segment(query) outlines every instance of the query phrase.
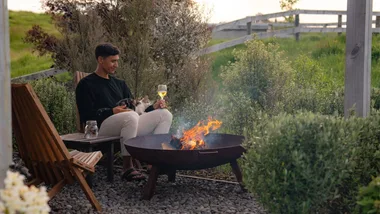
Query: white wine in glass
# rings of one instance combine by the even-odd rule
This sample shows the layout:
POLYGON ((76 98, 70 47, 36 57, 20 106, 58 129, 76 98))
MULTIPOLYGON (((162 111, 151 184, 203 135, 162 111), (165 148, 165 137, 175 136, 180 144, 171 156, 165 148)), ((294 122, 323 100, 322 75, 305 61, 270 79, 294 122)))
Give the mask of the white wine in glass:
POLYGON ((165 96, 166 96, 167 92, 167 86, 165 85, 158 85, 158 94, 161 98, 162 101, 165 96))

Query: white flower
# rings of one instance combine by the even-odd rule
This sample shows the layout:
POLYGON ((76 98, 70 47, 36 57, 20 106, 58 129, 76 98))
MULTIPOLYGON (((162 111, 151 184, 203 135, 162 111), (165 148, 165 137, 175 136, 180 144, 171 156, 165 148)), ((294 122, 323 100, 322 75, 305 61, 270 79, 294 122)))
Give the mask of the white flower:
POLYGON ((50 213, 50 208, 48 205, 49 198, 45 187, 38 188, 34 186, 29 187, 24 185, 24 181, 25 177, 16 172, 7 171, 7 177, 4 181, 5 185, 5 189, 0 191, 0 213, 6 213, 10 214, 17 213, 26 213, 24 214, 33 213, 50 213))

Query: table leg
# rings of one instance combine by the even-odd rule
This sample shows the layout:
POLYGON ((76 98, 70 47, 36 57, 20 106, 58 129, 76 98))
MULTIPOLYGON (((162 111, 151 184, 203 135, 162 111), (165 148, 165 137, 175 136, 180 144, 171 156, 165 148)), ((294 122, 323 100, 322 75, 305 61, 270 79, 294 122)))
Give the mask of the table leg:
POLYGON ((154 193, 158 176, 159 172, 159 168, 157 166, 153 165, 150 172, 148 181, 144 188, 143 197, 144 200, 150 200, 152 197, 154 193))
POLYGON ((114 143, 112 143, 108 146, 107 147, 107 164, 106 162, 107 168, 107 179, 109 182, 113 182, 114 176, 113 170, 114 156, 114 143))

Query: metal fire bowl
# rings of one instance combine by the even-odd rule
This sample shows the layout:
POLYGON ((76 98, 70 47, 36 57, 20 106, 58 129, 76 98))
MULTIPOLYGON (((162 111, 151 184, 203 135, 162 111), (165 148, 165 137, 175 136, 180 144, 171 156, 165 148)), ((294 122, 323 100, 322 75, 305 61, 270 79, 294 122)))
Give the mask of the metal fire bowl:
POLYGON ((241 145, 244 139, 243 136, 224 134, 210 134, 205 137, 206 148, 198 150, 166 150, 162 148, 162 143, 168 144, 171 139, 171 134, 159 134, 155 135, 142 136, 134 138, 127 141, 126 147, 131 156, 139 160, 149 164, 158 166, 163 169, 193 170, 210 168, 231 162, 241 157, 245 150, 241 145))

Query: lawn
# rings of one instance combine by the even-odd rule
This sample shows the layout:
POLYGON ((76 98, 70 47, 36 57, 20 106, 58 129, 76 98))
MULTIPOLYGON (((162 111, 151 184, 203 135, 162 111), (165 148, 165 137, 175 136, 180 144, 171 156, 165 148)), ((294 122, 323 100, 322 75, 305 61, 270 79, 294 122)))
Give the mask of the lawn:
POLYGON ((49 69, 53 64, 52 59, 48 56, 40 56, 32 51, 32 45, 24 43, 23 39, 27 31, 34 25, 38 24, 46 31, 53 34, 58 34, 58 32, 55 28, 51 21, 50 16, 46 14, 39 14, 30 12, 18 11, 9 11, 10 32, 11 62, 11 77, 15 77, 24 75, 47 69, 49 69))

